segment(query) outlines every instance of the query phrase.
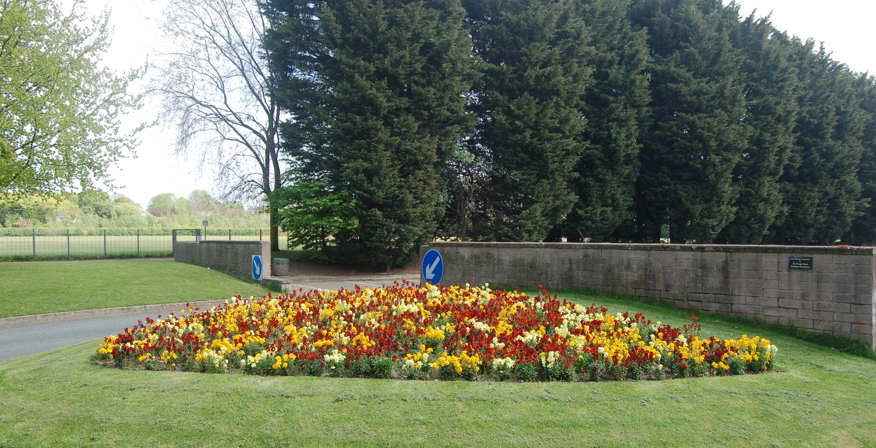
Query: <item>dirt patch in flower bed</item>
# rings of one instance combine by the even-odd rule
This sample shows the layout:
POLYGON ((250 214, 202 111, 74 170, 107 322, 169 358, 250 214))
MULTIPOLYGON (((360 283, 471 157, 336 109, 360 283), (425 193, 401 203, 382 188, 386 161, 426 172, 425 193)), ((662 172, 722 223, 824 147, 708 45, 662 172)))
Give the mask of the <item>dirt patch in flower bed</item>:
POLYGON ((700 326, 695 316, 682 329, 649 321, 643 314, 608 313, 606 308, 594 305, 587 307, 561 300, 543 290, 532 297, 518 291, 493 291, 486 286, 421 287, 404 282, 381 288, 299 293, 258 298, 234 298, 210 310, 188 309, 159 320, 147 319, 117 335, 104 338, 94 357, 94 363, 130 369, 177 370, 218 373, 239 372, 262 375, 297 375, 454 380, 577 381, 658 379, 765 372, 771 370, 777 348, 765 339, 743 335, 738 339, 699 338, 700 326))

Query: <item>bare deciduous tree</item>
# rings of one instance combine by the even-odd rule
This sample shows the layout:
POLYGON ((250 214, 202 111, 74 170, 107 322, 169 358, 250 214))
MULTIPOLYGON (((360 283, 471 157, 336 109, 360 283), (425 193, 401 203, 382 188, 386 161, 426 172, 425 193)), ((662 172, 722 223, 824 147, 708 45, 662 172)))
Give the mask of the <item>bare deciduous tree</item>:
MULTIPOLYGON (((162 120, 176 127, 176 154, 197 154, 203 165, 213 165, 218 168, 218 178, 226 199, 268 198, 271 192, 282 186, 278 127, 281 113, 270 94, 270 77, 262 45, 267 25, 255 0, 168 0, 167 18, 164 24, 165 35, 173 41, 176 51, 162 55, 152 91, 163 99, 162 120)), ((275 211, 269 202, 272 250, 279 250, 275 211)))

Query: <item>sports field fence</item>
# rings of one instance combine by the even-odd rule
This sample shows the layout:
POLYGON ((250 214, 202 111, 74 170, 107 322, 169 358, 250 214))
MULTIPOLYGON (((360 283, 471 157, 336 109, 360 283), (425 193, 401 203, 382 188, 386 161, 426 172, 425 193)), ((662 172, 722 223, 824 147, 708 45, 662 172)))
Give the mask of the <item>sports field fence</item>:
MULTIPOLYGON (((126 228, 88 229, 34 229, 10 228, 0 230, 0 260, 20 260, 106 258, 166 257, 173 256, 173 239, 180 241, 221 240, 249 241, 270 239, 270 231, 265 229, 130 229, 126 228)), ((286 247, 287 234, 280 232, 280 247, 286 247)))

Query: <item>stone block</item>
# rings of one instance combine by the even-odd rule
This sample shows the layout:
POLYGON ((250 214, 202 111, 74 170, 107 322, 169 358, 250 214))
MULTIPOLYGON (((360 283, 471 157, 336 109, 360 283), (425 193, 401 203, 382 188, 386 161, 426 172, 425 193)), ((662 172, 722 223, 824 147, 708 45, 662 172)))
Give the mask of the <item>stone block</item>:
POLYGON ((876 310, 872 304, 849 304, 850 308, 849 312, 853 313, 862 314, 872 315, 876 310))
POLYGON ((730 293, 733 295, 748 297, 759 297, 763 294, 763 289, 761 285, 753 282, 749 284, 743 285, 734 285, 731 289, 730 293))
POLYGON ((756 297, 745 297, 745 305, 752 305, 761 306, 765 308, 773 308, 778 309, 778 299, 774 298, 756 297))
POLYGON ((715 295, 711 293, 704 293, 696 291, 687 291, 687 298, 691 300, 700 301, 715 301, 715 295))
POLYGON ((702 302, 700 309, 708 312, 717 313, 728 313, 732 312, 732 304, 723 303, 707 302, 702 302))
POLYGON ((814 320, 810 319, 800 318, 799 316, 792 322, 793 326, 797 328, 810 330, 814 328, 814 320))
POLYGON ((776 291, 776 297, 779 299, 792 300, 796 300, 798 296, 797 291, 795 290, 780 289, 776 291))
POLYGON ((794 310, 803 308, 804 303, 808 303, 810 302, 805 302, 801 300, 791 299, 786 299, 778 298, 777 301, 777 307, 782 308, 794 309, 794 310))
POLYGON ((744 298, 742 297, 732 295, 728 294, 714 294, 714 300, 716 303, 737 304, 744 304, 744 298))
POLYGON ((764 308, 760 306, 749 305, 739 304, 732 304, 732 312, 744 315, 751 317, 756 317, 762 315, 764 311, 764 308))
POLYGON ((797 309, 783 308, 764 308, 764 316, 774 316, 782 318, 793 319, 797 319, 798 315, 797 309))
POLYGON ((778 284, 778 280, 779 276, 778 272, 774 270, 765 270, 760 271, 761 278, 765 283, 772 284, 778 284))
POLYGON ((870 315, 847 313, 835 313, 834 320, 840 322, 846 322, 856 324, 863 324, 872 323, 872 318, 870 315))
POLYGON ((778 299, 780 290, 772 288, 767 288, 765 287, 762 292, 762 297, 765 297, 778 299))
POLYGON ((841 303, 858 304, 872 304, 873 296, 868 294, 855 294, 840 293, 836 294, 832 294, 831 297, 833 301, 841 303))
POLYGON ((690 302, 684 299, 664 299, 671 303, 676 307, 684 309, 688 308, 701 309, 702 302, 690 302))
POLYGON ((858 280, 856 275, 851 273, 834 273, 829 275, 830 281, 835 283, 852 284, 856 284, 858 280))
POLYGON ((762 253, 761 256, 761 261, 765 263, 770 263, 770 264, 779 262, 779 254, 775 253, 762 253))
POLYGON ((817 300, 825 295, 817 292, 818 291, 807 289, 803 289, 801 290, 797 290, 797 299, 799 300, 812 301, 817 300))
POLYGON ((861 340, 873 344, 874 340, 876 336, 873 331, 873 324, 852 324, 852 328, 851 332, 856 335, 861 335, 865 336, 861 340), (865 337, 869 335, 869 338, 865 337))
POLYGON ((802 309, 798 310, 798 317, 803 318, 809 318, 817 320, 823 320, 832 321, 834 317, 834 313, 827 311, 817 311, 802 309))
POLYGON ((762 271, 758 270, 746 270, 730 269, 730 278, 734 280, 748 282, 752 280, 762 280, 762 271))
POLYGON ((730 285, 726 284, 721 285, 707 284, 702 284, 702 293, 719 294, 731 294, 731 290, 730 285))
POLYGON ((837 302, 831 301, 814 301, 810 303, 812 304, 811 309, 815 311, 826 311, 842 313, 850 313, 850 304, 846 303, 837 302))
POLYGON ((829 333, 838 334, 847 334, 851 333, 851 323, 830 321, 815 320, 814 323, 813 328, 820 331, 829 333))
POLYGON ((876 287, 874 287, 872 276, 859 276, 855 283, 854 293, 859 294, 871 294, 876 292, 876 287))
POLYGON ((776 316, 772 316, 764 315, 757 319, 763 322, 772 324, 789 325, 789 319, 776 316))
POLYGON ((840 283, 829 281, 825 281, 823 282, 818 282, 816 285, 816 290, 820 292, 831 293, 855 293, 855 285, 850 283, 840 283))

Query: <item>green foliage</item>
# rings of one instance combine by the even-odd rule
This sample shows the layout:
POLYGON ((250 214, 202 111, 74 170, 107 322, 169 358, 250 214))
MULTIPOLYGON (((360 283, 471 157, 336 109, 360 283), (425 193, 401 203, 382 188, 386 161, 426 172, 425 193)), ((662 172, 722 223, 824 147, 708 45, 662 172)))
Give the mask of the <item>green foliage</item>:
POLYGON ((392 373, 394 363, 391 358, 385 357, 375 358, 372 364, 372 369, 371 373, 374 378, 389 378, 392 373))
POLYGON ((739 5, 718 0, 476 0, 392 1, 360 0, 271 0, 264 7, 271 26, 266 43, 278 102, 292 117, 283 124, 284 150, 302 187, 281 201, 308 201, 307 208, 287 212, 302 244, 319 249, 325 259, 387 267, 410 261, 419 244, 431 238, 540 241, 666 241, 679 242, 833 244, 841 237, 851 242, 876 242, 876 211, 870 206, 876 196, 876 82, 872 76, 855 74, 813 43, 786 36, 766 18, 739 17, 739 5))
POLYGON ((289 233, 288 248, 300 248, 307 251, 317 251, 317 257, 321 256, 330 260, 329 246, 334 247, 333 240, 336 233, 344 231, 355 231, 358 224, 354 215, 355 202, 347 191, 332 192, 327 181, 309 181, 303 180, 281 188, 273 192, 271 200, 283 205, 277 212, 279 226, 289 233))
POLYGON ((471 150, 488 162, 490 179, 488 202, 489 216, 476 230, 478 239, 542 241, 571 209, 576 199, 571 183, 574 167, 582 151, 580 136, 586 120, 581 111, 583 95, 591 80, 591 72, 586 61, 592 53, 589 32, 569 1, 510 0, 464 1, 476 53, 482 61, 480 77, 475 87, 471 108, 478 118, 471 150))
POLYGON ((340 212, 350 211, 357 226, 342 228, 333 236, 337 244, 335 260, 387 268, 404 264, 415 258, 419 245, 430 240, 444 211, 439 205, 442 171, 454 148, 454 142, 463 135, 470 120, 463 112, 470 79, 470 40, 462 24, 463 12, 456 0, 436 0, 427 2, 350 0, 312 2, 275 0, 266 3, 274 32, 267 43, 272 66, 277 74, 277 94, 282 106, 294 116, 282 130, 287 151, 307 179, 325 179, 334 191, 348 191, 351 200, 340 212))
POLYGON ((489 174, 489 167, 484 159, 477 156, 468 149, 467 145, 460 145, 449 162, 445 171, 445 176, 447 188, 445 196, 440 199, 446 203, 446 211, 441 228, 441 237, 455 237, 462 241, 467 239, 469 230, 473 223, 484 223, 489 221, 490 209, 488 196, 490 183, 489 174))
POLYGON ((206 190, 193 190, 190 194, 187 200, 183 198, 177 199, 176 204, 180 210, 177 214, 181 214, 185 213, 196 216, 209 214, 214 212, 219 208, 219 203, 206 190), (180 201, 186 201, 181 203, 180 201))
POLYGON ((792 149, 794 136, 794 124, 798 107, 793 95, 798 86, 794 65, 789 61, 788 47, 781 42, 785 37, 777 34, 767 18, 757 19, 752 15, 739 24, 731 37, 743 56, 739 76, 744 81, 745 111, 742 123, 750 134, 732 176, 739 194, 734 204, 736 211, 732 220, 719 234, 717 242, 743 244, 759 244, 766 238, 770 228, 784 213, 783 199, 780 189, 779 180, 792 149))
POLYGON ((647 28, 649 45, 653 56, 651 67, 652 123, 644 138, 644 147, 640 154, 641 173, 637 185, 636 209, 638 225, 638 240, 657 241, 661 224, 668 223, 673 241, 710 243, 733 218, 738 190, 732 182, 732 174, 741 156, 738 149, 745 145, 748 133, 741 121, 745 113, 743 86, 737 77, 741 62, 739 52, 732 45, 729 34, 738 21, 734 6, 724 7, 719 1, 701 0, 642 0, 635 2, 631 15, 633 22, 647 28))
POLYGON ((855 88, 865 120, 861 141, 863 152, 858 169, 858 179, 861 184, 862 191, 859 209, 861 213, 853 222, 850 232, 843 240, 856 244, 876 245, 876 78, 871 75, 863 74, 858 77, 855 83, 855 88))
POLYGON ((857 177, 857 169, 863 150, 860 140, 864 126, 863 111, 859 106, 860 101, 853 89, 855 78, 842 64, 831 59, 823 47, 816 52, 813 40, 802 43, 795 38, 790 41, 792 62, 796 65, 801 88, 797 89, 797 102, 799 109, 794 129, 794 146, 781 179, 787 212, 775 227, 771 242, 789 244, 833 244, 848 231, 856 214, 864 208, 859 202, 861 185, 857 177))
POLYGON ((120 117, 125 111, 139 107, 139 99, 126 93, 129 83, 140 76, 138 70, 119 76, 100 66, 100 58, 109 46, 108 11, 90 19, 80 12, 84 8, 82 0, 73 0, 70 13, 62 12, 62 5, 54 0, 11 0, 0 3, 0 95, 3 99, 3 111, 0 115, 0 193, 20 195, 35 193, 49 194, 90 187, 97 178, 107 180, 107 171, 111 164, 132 151, 135 142, 132 134, 120 135, 120 117))
POLYGON ((572 182, 577 201, 563 223, 553 231, 551 238, 565 237, 570 241, 580 241, 586 238, 592 241, 614 240, 622 233, 621 226, 633 220, 632 209, 636 181, 639 173, 639 151, 641 146, 642 130, 647 124, 647 107, 650 97, 645 69, 649 60, 645 31, 635 31, 627 16, 628 1, 602 0, 582 1, 581 15, 591 29, 591 42, 594 48, 587 62, 594 71, 592 84, 585 92, 582 111, 587 120, 581 137, 583 150, 576 163, 572 182))
POLYGON ((184 198, 177 198, 173 193, 163 193, 152 197, 147 205, 146 210, 151 214, 159 218, 167 216, 182 215, 188 215, 188 201, 184 198))
POLYGON ((168 193, 154 196, 150 201, 149 214, 144 213, 140 206, 124 195, 111 195, 99 190, 87 190, 78 194, 67 193, 56 196, 38 196, 6 197, 0 200, 0 228, 45 229, 71 229, 75 234, 97 229, 139 229, 147 233, 150 229, 199 228, 203 219, 208 219, 212 228, 230 229, 256 229, 268 227, 268 217, 261 213, 247 211, 239 202, 221 203, 210 197, 211 206, 209 211, 191 215, 188 211, 188 200, 168 193), (169 214, 165 215, 165 210, 170 210, 169 214))

